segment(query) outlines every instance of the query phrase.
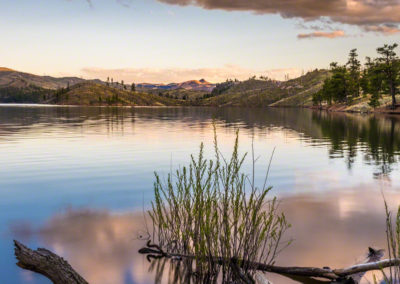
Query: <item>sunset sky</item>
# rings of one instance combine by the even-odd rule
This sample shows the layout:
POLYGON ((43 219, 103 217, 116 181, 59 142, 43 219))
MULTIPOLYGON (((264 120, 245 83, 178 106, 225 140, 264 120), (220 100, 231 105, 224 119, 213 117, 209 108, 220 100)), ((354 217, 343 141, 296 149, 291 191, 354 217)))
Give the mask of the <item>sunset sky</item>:
POLYGON ((223 81, 227 78, 245 79, 252 75, 267 75, 281 80, 286 73, 293 77, 314 68, 327 68, 332 60, 344 63, 350 48, 358 48, 362 60, 367 55, 375 56, 375 48, 385 43, 400 42, 400 0, 179 0, 21 0, 15 1, 1 0, 0 17, 1 42, 0 47, 0 65, 21 71, 43 75, 64 76, 69 75, 104 79, 109 76, 131 82, 173 82, 203 78, 212 82, 223 81))

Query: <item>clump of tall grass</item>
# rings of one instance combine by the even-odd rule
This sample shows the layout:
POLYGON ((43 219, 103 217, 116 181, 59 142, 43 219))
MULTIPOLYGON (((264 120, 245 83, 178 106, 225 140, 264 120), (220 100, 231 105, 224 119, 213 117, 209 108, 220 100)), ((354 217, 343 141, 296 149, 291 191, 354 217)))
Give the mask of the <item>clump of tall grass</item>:
POLYGON ((266 186, 269 168, 267 169, 264 183, 259 188, 255 184, 255 162, 253 150, 253 168, 251 176, 243 173, 241 169, 247 155, 240 156, 238 151, 239 145, 239 136, 237 131, 234 147, 230 159, 225 159, 219 150, 214 127, 214 159, 205 159, 204 154, 204 147, 201 143, 199 155, 195 158, 192 154, 189 165, 178 169, 174 174, 169 174, 164 182, 156 172, 154 186, 155 200, 152 204, 152 209, 149 213, 153 223, 154 231, 153 239, 164 250, 171 253, 193 256, 193 263, 196 273, 214 275, 222 275, 224 282, 233 280, 232 263, 233 259, 243 273, 251 275, 251 262, 259 262, 269 264, 273 264, 277 255, 289 242, 283 242, 282 238, 285 231, 290 227, 283 213, 279 213, 277 198, 268 198, 272 187, 266 186))

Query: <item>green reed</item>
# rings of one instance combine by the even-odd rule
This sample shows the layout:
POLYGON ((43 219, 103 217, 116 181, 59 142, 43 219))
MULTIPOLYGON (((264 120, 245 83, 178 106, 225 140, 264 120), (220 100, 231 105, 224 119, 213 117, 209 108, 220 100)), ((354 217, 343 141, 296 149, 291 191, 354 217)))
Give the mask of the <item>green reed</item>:
POLYGON ((251 275, 251 262, 260 262, 272 265, 277 255, 289 242, 282 242, 283 233, 290 227, 283 213, 278 213, 278 202, 276 198, 268 199, 271 187, 266 186, 269 166, 262 187, 257 187, 254 182, 255 162, 253 150, 253 169, 251 175, 243 174, 241 169, 247 155, 240 156, 238 152, 239 142, 239 136, 237 131, 234 147, 230 159, 225 159, 219 150, 217 138, 214 127, 214 159, 204 159, 204 147, 202 143, 197 157, 191 156, 190 165, 177 169, 174 174, 170 174, 164 182, 156 172, 154 186, 155 200, 152 204, 152 209, 149 213, 153 223, 153 239, 167 252, 194 256, 194 263, 196 274, 218 275, 221 271, 224 280, 232 279, 232 272, 231 268, 232 260, 236 260, 243 271, 251 275))
MULTIPOLYGON (((389 259, 400 259, 400 206, 398 207, 397 214, 393 217, 393 213, 389 209, 387 202, 384 199, 386 218, 386 238, 388 255, 389 259)), ((383 281, 380 283, 386 283, 391 284, 400 283, 400 266, 391 266, 385 271, 382 270, 383 277, 383 281)), ((377 283, 376 278, 374 283, 377 283)))

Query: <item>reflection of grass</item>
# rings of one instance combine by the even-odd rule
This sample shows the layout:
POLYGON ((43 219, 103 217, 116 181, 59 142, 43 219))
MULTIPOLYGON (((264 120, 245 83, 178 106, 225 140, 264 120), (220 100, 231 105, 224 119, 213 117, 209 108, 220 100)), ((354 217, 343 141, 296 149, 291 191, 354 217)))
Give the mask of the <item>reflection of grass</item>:
POLYGON ((200 152, 197 158, 191 156, 190 165, 177 170, 175 175, 169 175, 166 182, 162 182, 160 178, 156 173, 155 190, 155 200, 150 214, 159 243, 166 251, 195 256, 195 264, 197 273, 215 276, 222 270, 223 281, 232 280, 232 260, 237 260, 246 274, 250 272, 249 261, 255 261, 272 264, 281 247, 283 233, 290 226, 287 222, 284 215, 277 212, 277 199, 268 200, 267 196, 272 187, 266 187, 267 175, 264 183, 261 188, 256 187, 254 181, 254 167, 255 161, 253 156, 253 175, 249 176, 242 173, 241 168, 246 156, 240 157, 238 153, 238 133, 231 158, 227 160, 220 154, 215 135, 215 160, 206 160, 203 155, 203 145, 200 146, 200 152), (214 265, 215 256, 219 256, 224 260, 221 265, 214 265))

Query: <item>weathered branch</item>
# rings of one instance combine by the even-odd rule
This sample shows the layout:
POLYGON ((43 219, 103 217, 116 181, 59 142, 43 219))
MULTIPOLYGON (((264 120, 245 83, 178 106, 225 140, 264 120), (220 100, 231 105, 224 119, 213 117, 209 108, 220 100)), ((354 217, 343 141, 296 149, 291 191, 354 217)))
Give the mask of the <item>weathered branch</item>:
POLYGON ((362 272, 365 272, 373 270, 381 270, 381 269, 393 266, 399 266, 400 264, 400 259, 387 259, 383 260, 374 262, 366 263, 356 265, 343 269, 337 269, 333 270, 334 273, 338 275, 343 277, 351 275, 362 272))
POLYGON ((15 251, 15 255, 18 261, 17 265, 22 268, 36 272, 41 274, 45 276, 49 279, 55 284, 88 284, 88 282, 81 277, 71 266, 68 262, 59 256, 50 251, 46 249, 40 248, 36 250, 32 250, 14 239, 15 251))
MULTIPOLYGON (((359 264, 343 269, 317 268, 315 267, 286 267, 263 264, 263 263, 239 261, 234 259, 228 261, 240 273, 243 278, 247 276, 240 271, 243 266, 248 267, 253 270, 283 274, 295 276, 318 277, 333 280, 337 280, 352 277, 361 278, 364 272, 374 270, 380 270, 387 267, 400 265, 400 259, 390 259, 380 260, 383 254, 370 248, 370 253, 367 260, 367 263, 359 264)), ((39 273, 47 277, 55 284, 88 284, 70 265, 66 260, 46 249, 40 248, 36 250, 32 250, 17 241, 14 241, 15 249, 15 255, 18 260, 17 264, 19 267, 39 273)), ((195 256, 172 253, 165 252, 158 246, 148 242, 146 247, 138 251, 146 255, 149 260, 152 258, 171 258, 180 260, 183 259, 195 259, 195 256)), ((218 264, 226 263, 227 260, 220 257, 214 257, 213 261, 218 264)))
MULTIPOLYGON (((310 267, 285 267, 266 264, 262 263, 243 261, 237 262, 244 266, 249 267, 249 269, 260 271, 291 275, 295 276, 316 277, 332 280, 336 280, 350 277, 352 276, 358 280, 362 277, 364 272, 375 270, 380 270, 387 267, 400 265, 400 259, 392 259, 380 260, 383 255, 382 250, 375 250, 369 247, 369 253, 367 263, 359 264, 343 269, 337 269, 310 267)), ((142 248, 138 253, 146 254, 152 258, 166 257, 168 258, 181 259, 186 258, 195 259, 195 256, 191 255, 186 255, 174 253, 169 253, 162 250, 159 246, 152 244, 148 241, 146 248, 142 248)), ((238 261, 233 259, 229 260, 220 257, 214 257, 213 262, 219 264, 236 262, 238 261)))

